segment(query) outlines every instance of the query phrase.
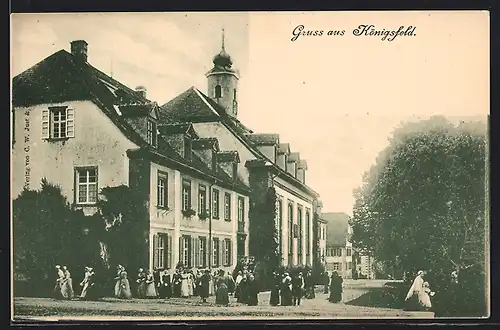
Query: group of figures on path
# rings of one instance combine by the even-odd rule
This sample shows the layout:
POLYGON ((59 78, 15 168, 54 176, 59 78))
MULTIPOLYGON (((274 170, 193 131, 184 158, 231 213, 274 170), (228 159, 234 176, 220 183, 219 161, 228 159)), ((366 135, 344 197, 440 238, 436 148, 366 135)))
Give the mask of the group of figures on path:
MULTIPOLYGON (((247 270, 239 271, 234 278, 223 270, 216 270, 212 275, 209 269, 193 271, 179 266, 171 276, 167 271, 152 271, 139 269, 135 282, 134 295, 127 271, 122 265, 118 265, 116 275, 114 279, 114 297, 122 299, 139 298, 155 298, 188 297, 199 296, 201 301, 206 302, 209 297, 215 295, 215 304, 228 306, 230 302, 230 295, 234 295, 237 302, 253 306, 258 305, 259 288, 252 272, 247 270)), ((274 272, 273 276, 274 282, 271 290, 270 305, 275 306, 300 306, 302 298, 311 299, 315 298, 315 287, 310 270, 304 277, 302 271, 292 277, 287 271, 282 274, 274 272)), ((56 266, 57 278, 54 290, 56 299, 71 299, 76 298, 73 288, 71 274, 66 266, 56 266)), ((80 284, 82 288, 79 299, 96 299, 100 296, 97 292, 94 270, 90 267, 85 267, 85 276, 80 284)), ((329 301, 335 303, 340 302, 342 298, 342 279, 335 271, 328 279, 328 283, 325 287, 325 293, 329 294, 329 301)))
MULTIPOLYGON (((305 276, 300 272, 292 276, 287 272, 281 274, 273 272, 274 282, 271 290, 270 305, 275 306, 300 306, 302 298, 313 299, 316 297, 315 290, 315 285, 311 271, 308 271, 305 276)), ((330 277, 327 272, 325 275, 326 279, 324 293, 326 294, 330 293, 328 300, 333 303, 339 303, 342 299, 342 287, 343 279, 334 271, 330 277)))
POLYGON ((428 282, 423 278, 427 275, 425 271, 419 270, 406 296, 405 300, 406 304, 405 309, 408 310, 422 310, 429 311, 432 307, 431 298, 436 293, 432 291, 428 282))
POLYGON ((136 294, 133 295, 125 268, 119 264, 117 271, 114 296, 121 299, 129 299, 134 296, 137 298, 165 298, 178 297, 187 298, 195 296, 199 296, 202 302, 206 302, 208 297, 212 295, 216 295, 216 303, 224 305, 230 304, 228 294, 234 290, 234 280, 222 270, 216 270, 212 275, 208 269, 195 271, 187 268, 178 267, 174 274, 170 275, 167 270, 162 271, 156 270, 152 272, 148 270, 139 269, 136 280, 136 294))
MULTIPOLYGON (((209 269, 195 271, 191 269, 179 267, 175 270, 174 274, 170 275, 167 270, 161 271, 157 270, 153 272, 140 268, 136 278, 134 290, 132 290, 127 271, 122 265, 118 265, 116 275, 114 279, 114 297, 122 299, 139 298, 156 298, 187 297, 199 296, 202 302, 207 302, 208 297, 215 295, 215 303, 221 305, 229 305, 229 295, 233 293, 238 302, 254 305, 258 304, 258 291, 254 276, 251 272, 239 273, 235 280, 223 270, 215 270, 212 275, 209 269)), ((96 299, 103 296, 103 292, 98 292, 94 269, 85 266, 85 275, 81 284, 82 290, 80 296, 75 296, 72 283, 71 274, 66 266, 61 267, 57 264, 56 268, 57 274, 56 285, 54 289, 54 295, 56 299, 71 299, 75 298, 86 299, 96 299)))
MULTIPOLYGON (((75 298, 75 294, 71 274, 67 266, 60 267, 59 265, 56 265, 57 276, 56 283, 54 289, 54 294, 57 299, 71 299, 75 298)), ((85 272, 84 279, 79 283, 82 288, 79 298, 83 299, 87 299, 93 296, 95 290, 94 286, 95 282, 93 278, 95 274, 91 267, 85 267, 85 272)))

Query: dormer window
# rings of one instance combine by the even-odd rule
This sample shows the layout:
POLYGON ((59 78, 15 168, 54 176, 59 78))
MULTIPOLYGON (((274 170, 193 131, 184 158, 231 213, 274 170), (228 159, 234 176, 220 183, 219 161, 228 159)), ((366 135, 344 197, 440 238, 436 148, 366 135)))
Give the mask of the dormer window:
POLYGON ((220 85, 216 85, 215 88, 215 98, 221 98, 222 96, 222 89, 220 85))
POLYGON ((157 145, 157 126, 156 122, 151 119, 149 119, 147 123, 147 141, 151 146, 156 147, 157 145))
POLYGON ((212 150, 212 170, 214 170, 215 171, 217 167, 217 161, 216 152, 212 150))
POLYGON ((185 138, 184 136, 184 156, 187 160, 191 160, 192 150, 192 142, 190 138, 186 136, 185 138))
POLYGON ((233 163, 233 179, 236 180, 237 178, 237 173, 238 165, 237 163, 233 163))

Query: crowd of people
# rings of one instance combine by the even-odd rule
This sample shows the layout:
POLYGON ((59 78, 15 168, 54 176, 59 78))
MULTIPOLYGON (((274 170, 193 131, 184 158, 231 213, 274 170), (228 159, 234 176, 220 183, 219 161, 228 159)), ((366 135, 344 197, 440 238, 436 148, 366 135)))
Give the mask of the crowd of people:
MULTIPOLYGON (((166 270, 157 270, 151 271, 140 268, 132 284, 129 275, 123 265, 118 265, 114 279, 114 297, 121 299, 141 298, 150 299, 154 298, 167 299, 174 297, 199 297, 201 302, 206 302, 210 296, 215 296, 215 304, 228 306, 230 302, 230 296, 234 296, 237 302, 253 306, 258 305, 259 288, 254 275, 251 271, 244 269, 237 272, 233 276, 221 269, 215 270, 212 274, 209 269, 196 270, 178 266, 172 275, 166 270)), ((315 299, 315 284, 310 270, 304 276, 302 272, 291 275, 286 271, 281 274, 274 271, 269 304, 273 306, 300 306, 302 299, 315 299)), ((85 267, 84 277, 80 284, 81 290, 79 295, 75 294, 71 274, 67 266, 56 265, 57 278, 54 290, 56 299, 70 299, 94 300, 106 294, 102 292, 103 284, 99 287, 92 267, 85 267)), ((330 277, 327 275, 328 282, 325 286, 325 293, 330 293, 328 300, 334 303, 340 302, 342 294, 342 279, 335 271, 330 277)))
MULTIPOLYGON (((196 296, 200 297, 201 302, 206 302, 210 296, 215 296, 215 303, 221 305, 229 305, 229 296, 233 295, 239 302, 254 305, 258 305, 258 290, 254 275, 250 272, 240 273, 236 280, 222 269, 218 269, 211 273, 209 269, 201 269, 195 270, 178 266, 171 276, 167 270, 157 270, 151 271, 140 268, 132 284, 130 276, 123 265, 118 265, 114 279, 114 289, 113 296, 120 299, 143 298, 158 298, 167 299, 173 297, 181 297, 186 298, 196 296)), ((94 270, 90 267, 85 267, 84 278, 80 284, 81 288, 80 295, 75 295, 71 275, 67 266, 56 266, 57 277, 54 289, 54 295, 56 299, 64 299, 69 300, 77 298, 84 300, 92 300, 107 294, 103 292, 104 283, 97 283, 94 270)))

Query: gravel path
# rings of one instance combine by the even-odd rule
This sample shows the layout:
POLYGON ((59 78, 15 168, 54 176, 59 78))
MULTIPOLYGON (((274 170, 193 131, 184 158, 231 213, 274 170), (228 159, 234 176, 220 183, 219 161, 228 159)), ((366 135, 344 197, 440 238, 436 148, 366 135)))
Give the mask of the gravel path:
MULTIPOLYGON (((305 299, 300 306, 269 306, 269 292, 264 292, 259 295, 259 306, 248 306, 238 303, 232 298, 229 307, 222 307, 214 304, 214 297, 209 298, 208 303, 201 303, 197 297, 191 298, 174 298, 166 300, 143 299, 120 300, 112 298, 107 298, 96 302, 75 300, 71 301, 60 301, 48 298, 34 298, 18 297, 14 299, 14 320, 72 320, 83 319, 114 320, 118 319, 177 320, 202 319, 243 319, 247 318, 258 319, 280 318, 295 319, 313 318, 328 319, 379 318, 430 318, 433 314, 406 312, 396 309, 355 306, 347 305, 343 303, 334 304, 327 302, 327 295, 318 293, 315 299, 305 299)), ((347 283, 344 289, 344 301, 350 301, 369 291, 372 287, 379 287, 383 282, 377 283, 373 282, 367 283, 357 282, 353 284, 347 283)))

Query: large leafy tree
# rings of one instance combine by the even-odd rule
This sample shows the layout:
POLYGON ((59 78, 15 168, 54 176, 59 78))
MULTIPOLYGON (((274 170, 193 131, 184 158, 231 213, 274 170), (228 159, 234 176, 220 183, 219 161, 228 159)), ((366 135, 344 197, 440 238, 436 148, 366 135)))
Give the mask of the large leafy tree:
POLYGON ((275 225, 277 202, 276 192, 274 187, 269 187, 260 201, 255 201, 251 204, 249 212, 250 224, 249 234, 250 238, 249 244, 250 249, 250 253, 256 260, 255 271, 256 277, 262 288, 267 288, 270 282, 272 272, 278 268, 281 260, 278 251, 278 233, 275 225))
POLYGON ((375 165, 365 174, 362 185, 355 193, 355 203, 352 222, 354 243, 361 249, 371 254, 380 261, 401 267, 412 275, 418 268, 430 270, 435 278, 446 279, 453 270, 460 272, 474 268, 484 278, 485 258, 487 193, 486 188, 486 124, 481 122, 454 124, 441 117, 435 117, 425 121, 405 124, 395 130, 387 148, 380 153, 375 165))
POLYGON ((82 228, 83 213, 72 210, 71 206, 61 192, 59 187, 50 183, 43 179, 40 190, 24 190, 13 202, 13 222, 14 278, 29 285, 24 292, 18 294, 43 295, 50 293, 46 288, 52 288, 52 282, 57 277, 54 268, 56 264, 68 266, 74 273, 80 269, 80 259, 82 228))
POLYGON ((103 263, 106 268, 119 264, 123 265, 131 270, 147 265, 148 259, 148 217, 144 197, 129 187, 124 185, 113 187, 105 187, 101 189, 99 199, 97 205, 101 219, 101 221, 97 220, 92 229, 96 233, 101 244, 101 258, 103 263))

